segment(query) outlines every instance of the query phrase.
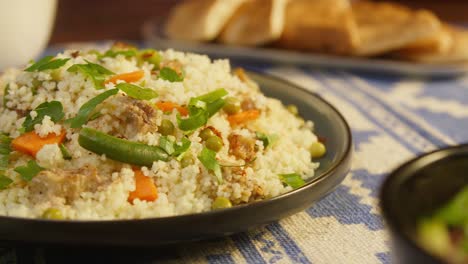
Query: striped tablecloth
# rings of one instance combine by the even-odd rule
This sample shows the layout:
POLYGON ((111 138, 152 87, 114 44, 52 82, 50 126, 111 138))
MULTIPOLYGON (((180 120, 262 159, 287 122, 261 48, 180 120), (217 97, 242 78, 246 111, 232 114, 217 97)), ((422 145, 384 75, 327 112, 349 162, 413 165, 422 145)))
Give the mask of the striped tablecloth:
POLYGON ((440 147, 468 141, 468 79, 463 77, 455 79, 435 80, 346 72, 313 68, 301 68, 263 64, 255 66, 260 70, 287 79, 323 96, 343 113, 352 128, 355 145, 355 153, 351 171, 337 190, 303 212, 255 230, 216 240, 161 249, 121 250, 96 250, 44 248, 6 248, 0 252, 0 263, 16 263, 35 261, 39 263, 68 263, 72 260, 84 263, 153 263, 310 263, 390 263, 389 235, 383 223, 378 205, 378 196, 380 185, 387 174, 404 161, 418 154, 440 147))

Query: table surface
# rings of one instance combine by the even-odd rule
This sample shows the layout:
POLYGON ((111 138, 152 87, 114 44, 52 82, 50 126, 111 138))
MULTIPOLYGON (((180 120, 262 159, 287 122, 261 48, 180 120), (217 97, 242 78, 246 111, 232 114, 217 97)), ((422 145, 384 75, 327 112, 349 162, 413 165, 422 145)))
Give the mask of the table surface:
POLYGON ((462 77, 451 79, 435 80, 401 76, 389 76, 374 74, 268 64, 255 65, 258 70, 284 78, 319 94, 338 108, 351 125, 354 141, 354 157, 351 171, 337 190, 304 211, 275 223, 247 232, 211 241, 159 249, 136 249, 132 250, 65 248, 6 248, 0 251, 0 263, 30 263, 33 259, 40 263, 69 263, 72 259, 78 263, 92 260, 116 263, 150 263, 154 262, 185 263, 193 262, 204 263, 390 263, 389 236, 382 219, 378 203, 379 188, 386 175, 398 165, 416 155, 441 147, 468 141, 468 78, 462 77))

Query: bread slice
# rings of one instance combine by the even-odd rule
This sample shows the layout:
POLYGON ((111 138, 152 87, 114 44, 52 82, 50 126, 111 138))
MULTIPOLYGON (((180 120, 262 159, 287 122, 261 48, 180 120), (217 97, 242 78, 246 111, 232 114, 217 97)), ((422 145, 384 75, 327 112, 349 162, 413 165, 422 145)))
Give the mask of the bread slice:
POLYGON ((368 56, 379 55, 391 51, 399 49, 418 42, 422 43, 431 38, 440 31, 441 24, 437 17, 429 11, 423 10, 412 10, 403 6, 391 3, 383 2, 373 2, 364 0, 353 3, 352 8, 357 25, 359 34, 360 42, 354 53, 359 56, 368 56))
POLYGON ((287 0, 248 0, 242 4, 229 21, 219 37, 220 43, 239 45, 262 45, 277 40, 280 36, 284 26, 284 16, 287 0))
POLYGON ((348 54, 352 52, 359 42, 356 24, 354 20, 349 0, 291 0, 287 6, 285 27, 282 35, 276 46, 291 49, 297 49, 306 51, 321 52, 339 54, 348 54))
POLYGON ((171 12, 168 18, 165 29, 166 35, 171 38, 176 39, 198 41, 209 41, 215 39, 230 18, 241 4, 248 0, 189 0, 183 2, 175 7, 171 12))
POLYGON ((451 40, 451 44, 447 50, 442 50, 436 51, 427 50, 397 51, 392 53, 393 57, 424 63, 444 64, 455 63, 464 63, 468 62, 468 31, 464 29, 449 25, 443 25, 443 31, 450 36, 451 40))

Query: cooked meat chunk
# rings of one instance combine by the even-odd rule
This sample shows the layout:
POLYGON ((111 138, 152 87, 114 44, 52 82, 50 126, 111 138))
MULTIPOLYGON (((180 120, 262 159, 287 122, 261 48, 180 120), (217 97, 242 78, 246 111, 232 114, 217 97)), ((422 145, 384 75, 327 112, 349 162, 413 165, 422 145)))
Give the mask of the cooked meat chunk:
POLYGON ((29 184, 30 194, 30 198, 35 201, 50 200, 55 197, 64 198, 67 204, 68 204, 78 198, 82 192, 95 192, 103 182, 99 176, 95 167, 86 166, 82 168, 74 170, 53 169, 40 172, 37 176, 33 178, 29 184))
POLYGON ((123 121, 125 130, 123 131, 124 135, 128 137, 132 137, 138 133, 144 134, 149 132, 153 132, 157 131, 157 126, 155 120, 156 114, 156 110, 152 106, 145 102, 140 100, 136 100, 128 97, 123 97, 122 102, 124 109, 123 115, 118 118, 123 121))
POLYGON ((229 153, 247 162, 254 160, 256 152, 255 151, 255 139, 246 137, 239 135, 235 134, 231 134, 228 138, 230 145, 229 153))

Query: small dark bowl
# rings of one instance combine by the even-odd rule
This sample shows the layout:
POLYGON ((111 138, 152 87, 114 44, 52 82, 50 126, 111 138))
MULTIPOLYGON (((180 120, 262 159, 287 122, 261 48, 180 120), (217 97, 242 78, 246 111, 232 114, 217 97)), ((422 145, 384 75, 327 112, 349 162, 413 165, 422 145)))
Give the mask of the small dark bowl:
POLYGON ((438 150, 421 156, 407 162, 390 174, 383 184, 380 195, 381 205, 386 222, 391 232, 393 243, 393 250, 392 255, 394 263, 445 263, 445 261, 433 255, 420 247, 416 240, 416 228, 418 220, 422 217, 429 215, 449 201, 452 197, 464 187, 468 185, 468 144, 438 150))

